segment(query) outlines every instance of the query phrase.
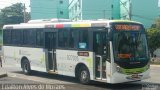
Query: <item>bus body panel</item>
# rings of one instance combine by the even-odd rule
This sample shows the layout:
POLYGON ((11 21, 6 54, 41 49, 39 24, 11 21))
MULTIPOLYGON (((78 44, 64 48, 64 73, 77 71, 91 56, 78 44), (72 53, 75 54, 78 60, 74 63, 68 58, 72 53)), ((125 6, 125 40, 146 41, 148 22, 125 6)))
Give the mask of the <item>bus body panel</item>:
POLYGON ((46 72, 45 56, 45 53, 43 49, 41 48, 37 48, 21 47, 7 46, 3 46, 3 53, 5 61, 8 61, 13 60, 10 62, 16 62, 16 64, 20 66, 21 60, 24 56, 25 57, 29 60, 32 71, 33 70, 41 71, 46 72))
POLYGON ((150 78, 150 74, 149 76, 150 71, 149 68, 148 70, 142 73, 137 74, 139 75, 139 78, 132 78, 132 75, 127 75, 116 72, 114 73, 112 77, 110 82, 108 83, 122 83, 126 82, 139 81, 141 80, 150 78))
POLYGON ((82 52, 81 51, 69 50, 63 50, 57 49, 56 52, 56 56, 57 64, 58 68, 57 66, 58 74, 60 74, 70 76, 75 76, 75 72, 76 66, 80 63, 84 64, 89 69, 91 80, 93 80, 93 52, 86 51, 84 51, 89 53, 89 56, 78 56, 78 52, 82 52))
MULTIPOLYGON (((42 71, 42 72, 46 72, 45 52, 44 49, 40 48, 35 48, 21 47, 7 46, 3 46, 3 50, 4 58, 7 64, 8 63, 12 60, 11 62, 12 62, 16 64, 16 66, 21 67, 20 65, 21 61, 22 58, 25 57, 29 60, 31 68, 31 70, 42 71), (11 54, 8 54, 9 53, 11 54)), ((70 76, 74 77, 75 75, 75 69, 77 64, 82 63, 87 66, 88 70, 89 69, 91 80, 93 80, 93 52, 89 52, 88 51, 89 55, 88 57, 83 56, 79 56, 77 55, 78 51, 72 50, 74 51, 68 50, 56 50, 57 69, 58 73, 59 74, 63 75, 70 76)))

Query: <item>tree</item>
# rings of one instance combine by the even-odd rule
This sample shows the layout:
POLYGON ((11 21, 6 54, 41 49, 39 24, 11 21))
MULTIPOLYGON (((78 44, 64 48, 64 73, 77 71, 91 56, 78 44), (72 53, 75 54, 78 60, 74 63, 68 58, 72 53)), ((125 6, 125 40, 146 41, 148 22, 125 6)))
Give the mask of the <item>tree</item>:
MULTIPOLYGON (((6 24, 18 24, 24 22, 24 14, 23 10, 24 12, 24 7, 22 3, 17 3, 15 4, 14 4, 1 10, 0 17, 1 22, 0 23, 1 25, 0 26, 2 26, 6 24)), ((26 13, 26 17, 30 17, 30 15, 27 11, 26 13)))
POLYGON ((156 28, 149 28, 151 29, 147 30, 148 41, 148 45, 152 56, 153 56, 153 52, 158 48, 160 47, 160 30, 159 30, 156 28))
MULTIPOLYGON (((2 34, 1 30, 3 26, 3 25, 8 24, 18 24, 24 22, 24 11, 24 7, 22 3, 17 3, 15 4, 14 4, 10 6, 3 9, 1 9, 0 16, 0 44, 1 46, 2 38, 2 34)), ((25 12, 25 16, 27 17, 25 20, 29 20, 30 18, 30 13, 29 12, 25 12)))
POLYGON ((147 37, 148 41, 148 45, 151 53, 152 58, 153 56, 153 52, 158 48, 160 48, 160 18, 158 18, 155 20, 155 24, 151 25, 153 26, 147 30, 147 35, 148 39, 147 37))

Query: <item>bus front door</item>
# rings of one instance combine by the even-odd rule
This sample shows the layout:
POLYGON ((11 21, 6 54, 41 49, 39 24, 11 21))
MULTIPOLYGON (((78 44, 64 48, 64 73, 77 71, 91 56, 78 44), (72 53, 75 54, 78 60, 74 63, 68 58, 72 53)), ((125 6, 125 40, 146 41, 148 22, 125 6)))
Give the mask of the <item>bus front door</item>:
POLYGON ((108 36, 106 31, 97 31, 93 32, 93 51, 95 55, 94 65, 95 79, 100 80, 106 80, 106 74, 107 72, 106 69, 107 71, 106 67, 106 63, 108 55, 108 48, 109 48, 107 37, 108 36))
POLYGON ((47 55, 46 59, 46 63, 47 71, 49 71, 56 72, 57 68, 56 59, 56 55, 55 51, 56 47, 56 32, 46 32, 45 35, 45 47, 47 50, 46 57, 47 55))

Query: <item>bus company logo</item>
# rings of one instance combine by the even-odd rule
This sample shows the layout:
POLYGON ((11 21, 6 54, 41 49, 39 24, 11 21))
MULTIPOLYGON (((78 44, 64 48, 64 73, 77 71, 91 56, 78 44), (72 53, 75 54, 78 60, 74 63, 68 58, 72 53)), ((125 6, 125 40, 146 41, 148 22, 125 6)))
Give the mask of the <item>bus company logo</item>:
POLYGON ((30 55, 27 51, 19 50, 19 54, 22 55, 28 55, 29 56, 30 55))
POLYGON ((67 55, 67 60, 75 61, 79 61, 79 60, 78 56, 71 55, 67 55))

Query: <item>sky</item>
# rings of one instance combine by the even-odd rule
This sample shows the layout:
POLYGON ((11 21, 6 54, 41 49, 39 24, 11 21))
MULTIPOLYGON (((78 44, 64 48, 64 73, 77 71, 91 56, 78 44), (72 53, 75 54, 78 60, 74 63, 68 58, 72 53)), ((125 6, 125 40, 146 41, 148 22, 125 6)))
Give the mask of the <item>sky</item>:
POLYGON ((25 3, 25 5, 27 9, 26 11, 30 11, 29 4, 30 6, 30 0, 0 0, 0 9, 2 9, 8 6, 11 6, 13 4, 21 2, 21 3, 25 3))

